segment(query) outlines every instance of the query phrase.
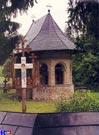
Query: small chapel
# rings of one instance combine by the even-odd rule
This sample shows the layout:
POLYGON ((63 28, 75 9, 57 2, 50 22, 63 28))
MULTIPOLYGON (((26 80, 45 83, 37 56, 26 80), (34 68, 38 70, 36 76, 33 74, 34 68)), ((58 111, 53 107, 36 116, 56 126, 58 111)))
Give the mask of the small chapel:
MULTIPOLYGON (((74 86, 72 78, 72 55, 76 47, 74 43, 65 35, 54 20, 50 12, 50 10, 49 9, 47 14, 36 21, 33 21, 32 26, 31 24, 30 28, 25 36, 26 41, 23 46, 29 46, 31 49, 30 53, 25 53, 27 63, 31 62, 30 57, 32 53, 36 56, 33 62, 33 69, 27 69, 27 89, 26 91, 27 95, 27 99, 38 100, 58 100, 62 98, 67 98, 73 95, 74 91, 74 86)), ((21 93, 20 86, 18 89, 18 85, 20 85, 19 81, 15 81, 17 87, 16 90, 17 95, 21 95, 21 93)), ((16 80, 20 79, 20 70, 18 69, 15 76, 16 80)), ((20 58, 16 61, 20 62, 20 58)))

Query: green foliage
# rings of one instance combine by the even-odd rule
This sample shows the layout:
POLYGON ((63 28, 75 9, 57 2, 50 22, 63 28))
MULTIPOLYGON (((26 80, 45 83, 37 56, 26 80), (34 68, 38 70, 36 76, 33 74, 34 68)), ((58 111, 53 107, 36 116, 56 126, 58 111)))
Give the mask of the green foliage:
POLYGON ((68 33, 71 38, 73 38, 77 47, 78 52, 73 57, 73 76, 74 84, 77 86, 85 86, 89 88, 89 89, 98 90, 99 90, 99 3, 95 2, 80 2, 73 4, 73 1, 70 0, 69 5, 68 14, 69 12, 68 27, 68 33))
POLYGON ((15 47, 15 46, 18 42, 19 38, 19 36, 17 32, 17 28, 18 29, 20 25, 18 23, 14 22, 11 21, 11 16, 16 17, 16 16, 18 12, 22 13, 27 11, 29 7, 33 7, 35 1, 36 2, 38 1, 34 0, 3 0, 1 1, 0 2, 0 64, 4 64, 5 60, 8 58, 12 51, 15 47))
POLYGON ((98 40, 96 43, 96 40, 92 37, 88 37, 83 39, 80 38, 80 40, 77 44, 78 49, 79 51, 79 47, 81 51, 77 53, 77 54, 73 56, 73 77, 75 85, 79 86, 83 86, 81 85, 88 87, 89 89, 98 90, 99 90, 99 44, 98 40))
POLYGON ((10 37, 3 37, 2 40, 0 36, 0 65, 3 65, 8 57, 9 57, 12 51, 15 47, 15 46, 17 43, 19 39, 19 36, 17 35, 13 37, 8 38, 10 37))
POLYGON ((57 102, 56 107, 56 111, 59 112, 82 112, 95 111, 99 111, 99 96, 97 99, 96 97, 93 93, 89 91, 90 92, 84 92, 86 93, 80 92, 76 92, 73 97, 69 100, 57 102))
POLYGON ((69 4, 68 13, 69 14, 68 19, 69 17, 68 22, 68 32, 71 34, 73 34, 72 36, 74 37, 74 32, 77 37, 83 35, 83 36, 86 35, 93 35, 94 38, 95 36, 97 40, 99 36, 99 3, 94 1, 77 2, 74 5, 74 2, 70 0, 69 0, 69 4))
POLYGON ((11 76, 12 72, 11 71, 11 67, 10 67, 12 64, 12 60, 11 59, 7 59, 4 65, 3 64, 2 75, 3 77, 7 77, 7 75, 11 76))
POLYGON ((23 12, 21 11, 26 12, 27 11, 29 7, 33 7, 35 1, 37 4, 37 0, 19 0, 21 1, 13 0, 3 0, 1 1, 0 2, 0 10, 3 10, 4 14, 6 14, 7 17, 13 15, 17 14, 18 11, 23 12))

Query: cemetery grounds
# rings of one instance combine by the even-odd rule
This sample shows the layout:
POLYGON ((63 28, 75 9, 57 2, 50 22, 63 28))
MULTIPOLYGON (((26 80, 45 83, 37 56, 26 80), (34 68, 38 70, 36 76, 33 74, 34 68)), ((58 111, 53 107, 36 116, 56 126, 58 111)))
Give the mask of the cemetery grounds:
MULTIPOLYGON (((66 112, 70 112, 71 110, 75 112, 75 110, 78 111, 80 110, 79 105, 77 109, 77 107, 78 103, 81 107, 82 105, 82 101, 80 101, 77 99, 75 102, 73 101, 74 104, 75 105, 73 109, 73 105, 71 104, 65 106, 63 100, 58 102, 59 101, 54 102, 56 101, 34 101, 30 100, 26 102, 27 106, 27 112, 34 113, 39 113, 37 112, 41 113, 54 112, 59 112, 61 111, 66 112)), ((8 90, 7 94, 5 93, 3 93, 3 88, 0 88, 0 111, 7 111, 18 112, 22 112, 22 102, 19 100, 12 98, 11 98, 12 96, 10 95, 15 95, 15 89, 8 90)), ((91 103, 92 102, 91 108, 95 108, 93 107, 92 106, 94 102, 97 104, 99 101, 99 92, 93 92, 93 91, 89 93, 89 97, 90 95, 92 98, 91 103), (93 96, 96 101, 97 98, 97 102, 94 101, 93 103, 92 99, 93 101, 93 96)), ((4 78, 2 75, 2 71, 3 67, 0 66, 0 84, 3 84, 4 78)), ((82 98, 82 94, 76 93, 76 97, 77 98, 77 97, 82 98)), ((90 100, 87 101, 90 103, 90 100)), ((96 105, 96 109, 99 105, 98 106, 96 105)), ((85 96, 87 93, 84 94, 84 95, 85 96)), ((91 110, 94 111, 94 110, 95 109, 91 110)), ((87 107, 86 104, 85 106, 87 107)), ((74 100, 76 100, 74 99, 73 99, 74 100)), ((89 110, 90 112, 90 109, 89 110)), ((96 110, 97 112, 97 109, 96 110)))
MULTIPOLYGON (((3 92, 3 88, 0 88, 0 111, 6 111, 21 112, 22 110, 22 102, 18 100, 15 99, 14 101, 11 97, 12 93, 14 96, 15 92, 15 89, 9 90, 8 90, 7 94, 4 94, 3 92)), ((27 112, 35 113, 40 112, 40 113, 47 112, 55 112, 55 103, 53 102, 47 102, 31 101, 27 101, 27 112)), ((3 66, 0 66, 0 83, 2 86, 4 79, 3 75, 2 77, 2 72, 3 66)))

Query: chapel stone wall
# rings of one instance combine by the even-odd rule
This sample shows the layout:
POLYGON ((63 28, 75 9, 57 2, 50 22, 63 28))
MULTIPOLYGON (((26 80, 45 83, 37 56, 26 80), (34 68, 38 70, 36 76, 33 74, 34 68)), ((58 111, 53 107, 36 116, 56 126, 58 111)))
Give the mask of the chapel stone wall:
POLYGON ((45 86, 35 88, 33 89, 32 98, 34 100, 42 100, 40 101, 45 100, 58 100, 67 99, 71 97, 74 93, 74 86, 72 85, 63 85, 65 86, 62 85, 60 86, 47 86, 43 87, 45 86))
MULTIPOLYGON (((47 52, 41 53, 41 52, 36 54, 37 56, 37 61, 38 61, 42 64, 46 64, 48 68, 48 83, 49 84, 45 85, 40 84, 40 74, 39 76, 37 75, 38 76, 38 77, 34 78, 36 83, 35 88, 34 86, 32 90, 28 89, 27 90, 27 99, 33 98, 31 99, 36 100, 56 100, 64 98, 68 98, 72 96, 74 92, 74 86, 72 80, 72 58, 70 53, 66 53, 65 51, 61 51, 55 52, 51 51, 53 52, 47 52), (63 84, 56 84, 55 77, 55 66, 58 64, 62 64, 64 68, 63 84)), ((21 95, 21 94, 20 90, 17 90, 17 95, 21 95)), ((38 74, 39 71, 34 71, 38 74)), ((38 70, 37 67, 36 70, 38 70)))
POLYGON ((48 68, 48 85, 40 85, 40 87, 33 88, 32 99, 35 100, 57 100, 63 98, 68 98, 72 96, 74 92, 74 86, 72 80, 72 58, 70 54, 66 54, 65 52, 58 52, 60 53, 55 54, 57 53, 54 54, 50 57, 47 56, 49 55, 48 53, 46 57, 45 55, 47 54, 44 55, 43 53, 42 59, 39 59, 39 62, 43 64, 46 64, 48 68), (56 84, 55 79, 55 67, 57 64, 61 64, 63 65, 65 70, 64 71, 64 80, 63 84, 56 84))

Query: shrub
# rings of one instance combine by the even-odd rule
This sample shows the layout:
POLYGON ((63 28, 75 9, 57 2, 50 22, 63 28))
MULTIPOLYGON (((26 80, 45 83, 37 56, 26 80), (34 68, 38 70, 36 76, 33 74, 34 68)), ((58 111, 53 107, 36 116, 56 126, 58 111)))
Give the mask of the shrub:
POLYGON ((70 99, 68 100, 62 100, 56 103, 56 111, 59 112, 80 112, 95 111, 99 111, 99 99, 96 98, 94 94, 91 94, 93 93, 89 91, 87 92, 82 93, 84 92, 75 92, 74 96, 70 99))

